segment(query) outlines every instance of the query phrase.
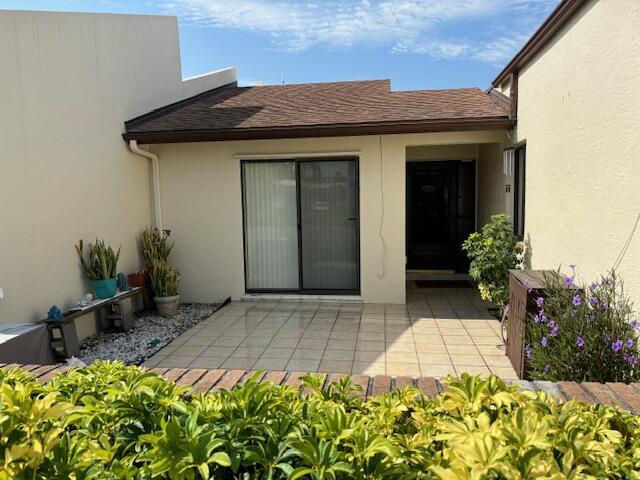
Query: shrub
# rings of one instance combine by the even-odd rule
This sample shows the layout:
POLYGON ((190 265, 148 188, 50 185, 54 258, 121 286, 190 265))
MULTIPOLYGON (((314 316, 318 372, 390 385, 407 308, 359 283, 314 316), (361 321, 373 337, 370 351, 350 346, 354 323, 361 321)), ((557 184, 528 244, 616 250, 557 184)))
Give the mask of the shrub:
POLYGON ((481 296, 485 300, 491 301, 497 305, 501 314, 508 302, 508 286, 509 270, 517 267, 523 249, 517 244, 518 240, 513 231, 513 227, 508 215, 501 214, 492 216, 489 222, 483 226, 482 231, 473 233, 462 243, 462 249, 466 251, 470 261, 469 274, 478 284, 481 296))
POLYGON ((153 269, 151 273, 151 283, 155 296, 160 297, 166 297, 178 295, 179 291, 179 273, 175 271, 165 262, 158 262, 158 261, 153 264, 153 269))
POLYGON ((139 368, 96 361, 91 367, 74 370, 41 387, 31 378, 0 370, 0 478, 64 479, 205 478, 234 479, 350 479, 583 478, 640 478, 640 418, 609 406, 587 405, 574 401, 559 403, 546 393, 518 391, 494 376, 484 380, 464 375, 460 381, 451 381, 447 390, 431 400, 410 387, 364 402, 351 395, 356 389, 346 378, 324 390, 320 379, 311 375, 302 379, 309 395, 301 396, 297 388, 258 381, 254 375, 239 388, 186 398, 186 389, 139 368))
POLYGON ((115 253, 111 246, 107 246, 103 240, 96 239, 95 243, 89 243, 88 260, 84 256, 84 244, 82 239, 74 246, 77 252, 84 272, 90 280, 96 280, 111 279, 116 277, 117 269, 117 264, 120 254, 120 246, 115 253))
POLYGON ((174 242, 169 242, 167 234, 156 229, 146 228, 141 235, 141 243, 143 252, 143 256, 147 265, 150 266, 157 262, 167 263, 169 256, 174 245, 174 242))
POLYGON ((533 378, 556 381, 563 380, 609 382, 631 382, 640 380, 640 369, 637 365, 640 358, 637 329, 640 324, 632 319, 633 309, 623 290, 622 283, 613 271, 596 283, 578 288, 574 283, 575 270, 569 276, 563 276, 559 271, 545 277, 545 296, 537 298, 538 312, 528 318, 526 351, 533 378))

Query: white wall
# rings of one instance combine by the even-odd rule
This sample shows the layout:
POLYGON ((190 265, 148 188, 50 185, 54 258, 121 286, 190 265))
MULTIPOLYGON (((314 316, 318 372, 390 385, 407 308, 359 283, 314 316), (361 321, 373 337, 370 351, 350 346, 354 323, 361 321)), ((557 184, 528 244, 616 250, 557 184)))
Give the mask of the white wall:
MULTIPOLYGON (((138 232, 150 223, 150 192, 147 160, 129 153, 121 136, 124 121, 174 101, 235 80, 234 69, 182 82, 176 19, 172 17, 0 11, 0 285, 5 291, 5 299, 0 301, 0 322, 25 322, 43 319, 50 305, 70 306, 90 288, 80 269, 73 244, 79 239, 92 240, 97 236, 123 248, 119 271, 130 272, 141 267, 136 242, 138 232)), ((77 324, 81 338, 93 330, 92 317, 77 324)))
POLYGON ((471 144, 504 142, 505 132, 463 132, 305 139, 241 141, 154 145, 150 148, 159 155, 164 226, 171 229, 175 242, 171 260, 182 273, 182 297, 188 301, 207 301, 223 299, 227 296, 238 298, 244 294, 242 215, 240 165, 239 155, 248 154, 270 155, 311 153, 356 152, 359 157, 360 179, 360 242, 362 297, 365 302, 388 303, 405 303, 405 175, 407 147, 428 145, 471 144))
MULTIPOLYGON (((576 264, 584 279, 589 280, 611 268, 631 232, 640 207, 640 4, 637 0, 591 0, 544 51, 519 74, 517 141, 526 141, 527 171, 525 229, 531 243, 532 265, 536 268, 556 268, 560 265, 576 264)), ((640 231, 636 231, 620 269, 627 290, 640 308, 640 231)))

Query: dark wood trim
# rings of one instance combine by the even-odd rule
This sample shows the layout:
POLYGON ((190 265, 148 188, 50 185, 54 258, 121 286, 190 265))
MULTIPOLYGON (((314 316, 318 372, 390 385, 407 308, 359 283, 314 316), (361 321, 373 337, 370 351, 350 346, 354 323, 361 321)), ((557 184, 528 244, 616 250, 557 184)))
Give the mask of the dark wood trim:
POLYGON ((492 86, 496 87, 506 79, 508 75, 521 69, 556 36, 554 35, 567 24, 579 10, 587 4, 590 0, 563 0, 553 11, 538 29, 525 44, 522 48, 492 82, 492 86))
POLYGON ((259 128, 206 130, 187 130, 148 132, 128 132, 121 135, 125 141, 135 140, 144 144, 178 143, 216 141, 266 139, 352 136, 432 132, 467 131, 505 129, 511 129, 515 124, 514 120, 507 118, 491 118, 434 120, 403 122, 386 122, 363 124, 342 124, 259 128))

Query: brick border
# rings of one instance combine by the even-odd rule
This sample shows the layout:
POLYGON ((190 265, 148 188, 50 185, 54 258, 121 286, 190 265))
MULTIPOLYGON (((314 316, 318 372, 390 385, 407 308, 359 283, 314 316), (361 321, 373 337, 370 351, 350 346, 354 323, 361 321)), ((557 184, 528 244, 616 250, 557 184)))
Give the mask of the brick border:
MULTIPOLYGON (((548 392, 564 402, 573 399, 587 403, 616 404, 626 410, 640 414, 640 384, 608 383, 603 384, 591 382, 579 384, 575 382, 560 382, 556 383, 543 381, 507 380, 506 384, 517 385, 524 390, 548 392)), ((204 393, 224 389, 230 389, 241 384, 256 372, 243 370, 163 368, 155 368, 149 370, 183 386, 191 386, 191 393, 204 393)), ((432 397, 445 390, 446 386, 437 379, 429 377, 383 376, 351 375, 353 383, 362 387, 362 391, 354 394, 363 399, 374 397, 398 388, 410 385, 419 389, 425 396, 432 397)), ((66 365, 34 365, 0 364, 2 369, 20 368, 35 375, 38 381, 46 384, 54 375, 64 373, 71 368, 66 365)), ((296 388, 301 388, 301 378, 306 372, 273 371, 260 374, 261 381, 270 381, 276 384, 286 384, 296 388)), ((324 376, 324 385, 331 381, 335 381, 346 376, 346 374, 319 374, 324 376)))

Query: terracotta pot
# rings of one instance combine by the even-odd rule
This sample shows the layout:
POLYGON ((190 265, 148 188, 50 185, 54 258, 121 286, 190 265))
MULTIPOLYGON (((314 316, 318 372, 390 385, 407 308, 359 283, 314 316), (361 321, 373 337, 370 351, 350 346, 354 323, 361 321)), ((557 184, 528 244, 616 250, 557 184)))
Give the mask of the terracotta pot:
POLYGON ((179 295, 174 296, 166 297, 154 297, 154 301, 156 305, 156 309, 159 314, 164 317, 170 318, 176 315, 179 302, 179 295))
POLYGON ((144 270, 127 275, 129 286, 134 287, 144 287, 150 283, 150 275, 148 271, 144 270))

